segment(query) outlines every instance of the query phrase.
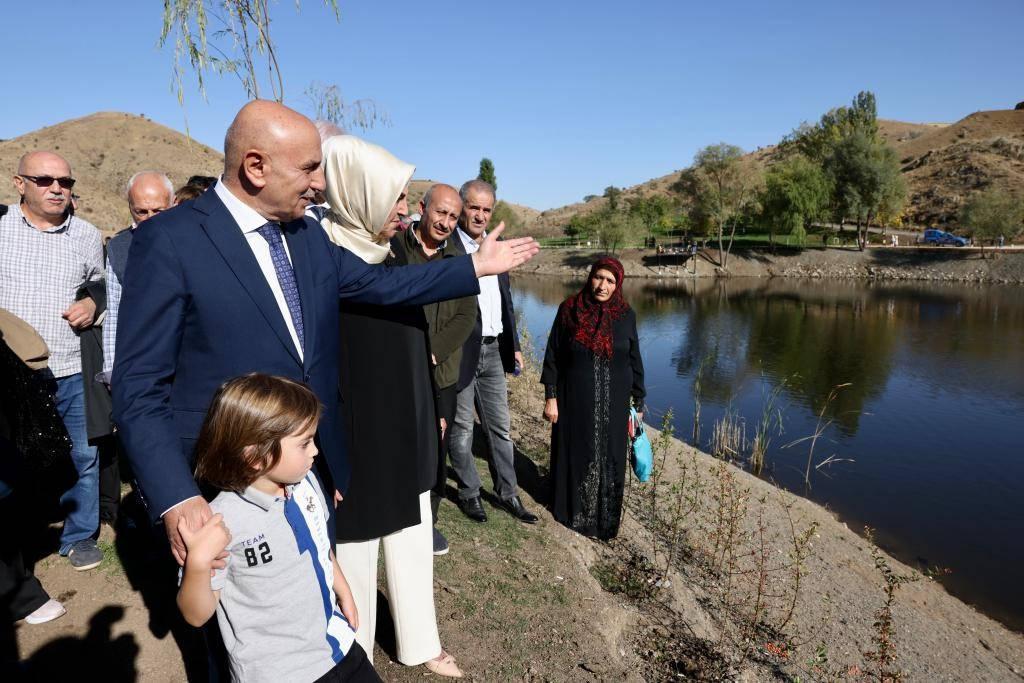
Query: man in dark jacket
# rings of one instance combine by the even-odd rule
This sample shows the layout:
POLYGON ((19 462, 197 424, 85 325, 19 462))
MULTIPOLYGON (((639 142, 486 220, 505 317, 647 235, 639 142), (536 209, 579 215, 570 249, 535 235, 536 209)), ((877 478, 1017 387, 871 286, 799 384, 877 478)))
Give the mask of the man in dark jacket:
MULTIPOLYGON (((451 427, 450 456, 459 484, 459 507, 468 517, 479 522, 486 522, 486 514, 480 500, 480 480, 472 455, 474 410, 479 417, 491 454, 489 462, 496 493, 502 506, 517 519, 532 524, 538 519, 524 507, 518 495, 517 479, 514 467, 514 448, 511 440, 506 374, 523 367, 508 274, 491 278, 481 278, 475 327, 463 347, 455 418, 451 427)), ((475 252, 485 237, 495 202, 495 193, 492 185, 480 180, 471 180, 461 187, 462 210, 456 234, 468 254, 475 252)))
MULTIPOLYGON (((477 303, 475 295, 428 304, 423 307, 427 323, 438 417, 441 421, 442 437, 439 451, 437 483, 431 497, 435 525, 438 506, 443 493, 445 478, 444 474, 449 428, 454 419, 463 345, 472 332, 477 318, 477 303)), ((450 185, 436 184, 429 188, 420 203, 421 219, 392 239, 392 249, 401 262, 422 263, 445 258, 452 258, 467 254, 459 238, 454 234, 462 205, 458 192, 450 185)), ((435 527, 434 532, 434 555, 442 555, 448 552, 448 542, 435 527)))

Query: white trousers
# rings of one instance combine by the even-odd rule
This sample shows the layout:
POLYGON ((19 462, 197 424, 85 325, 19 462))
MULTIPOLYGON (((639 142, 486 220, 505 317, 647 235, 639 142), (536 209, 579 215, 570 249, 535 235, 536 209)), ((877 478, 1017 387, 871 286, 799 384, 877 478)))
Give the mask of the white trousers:
POLYGON ((437 656, 441 651, 433 594, 433 539, 430 491, 419 495, 421 522, 378 539, 360 542, 340 543, 336 545, 336 557, 352 591, 358 611, 359 621, 356 637, 372 664, 376 625, 378 550, 383 547, 388 600, 396 632, 397 658, 402 664, 411 666, 421 664, 437 656))

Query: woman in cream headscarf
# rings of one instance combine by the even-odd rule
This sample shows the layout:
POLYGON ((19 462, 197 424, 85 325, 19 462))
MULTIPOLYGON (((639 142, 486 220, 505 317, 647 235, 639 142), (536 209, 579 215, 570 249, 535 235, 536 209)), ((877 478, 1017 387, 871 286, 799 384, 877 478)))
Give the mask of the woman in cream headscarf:
MULTIPOLYGON (((433 396, 425 319, 421 307, 385 307, 345 303, 341 304, 340 382, 344 423, 348 431, 351 477, 345 499, 338 505, 336 555, 354 595, 361 619, 356 638, 372 660, 376 621, 377 555, 383 545, 389 602, 396 631, 397 659, 405 665, 423 664, 440 675, 462 677, 452 657, 441 648, 433 599, 433 543, 429 492, 436 478, 439 434, 433 396)), ((397 159, 384 149, 347 134, 328 138, 323 144, 328 209, 321 223, 333 243, 346 248, 368 263, 388 263, 393 258, 388 244, 407 212, 405 193, 415 167, 397 159)))

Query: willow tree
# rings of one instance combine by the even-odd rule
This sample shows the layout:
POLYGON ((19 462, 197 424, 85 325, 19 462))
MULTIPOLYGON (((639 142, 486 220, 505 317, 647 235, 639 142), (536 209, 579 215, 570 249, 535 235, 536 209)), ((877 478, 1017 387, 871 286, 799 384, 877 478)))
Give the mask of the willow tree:
MULTIPOLYGON (((180 105, 184 106, 185 74, 189 70, 195 75, 200 93, 205 97, 207 76, 211 73, 219 75, 229 74, 236 77, 250 99, 271 99, 283 103, 285 99, 285 85, 277 46, 272 31, 270 0, 163 0, 163 20, 159 43, 161 47, 173 42, 172 82, 180 105)), ((369 99, 346 103, 338 86, 313 83, 304 92, 311 102, 315 117, 330 120, 339 125, 367 128, 378 122, 386 123, 387 119, 369 99)), ((341 22, 337 0, 322 0, 337 22, 341 22)), ((295 0, 296 11, 300 11, 300 0, 295 0)))

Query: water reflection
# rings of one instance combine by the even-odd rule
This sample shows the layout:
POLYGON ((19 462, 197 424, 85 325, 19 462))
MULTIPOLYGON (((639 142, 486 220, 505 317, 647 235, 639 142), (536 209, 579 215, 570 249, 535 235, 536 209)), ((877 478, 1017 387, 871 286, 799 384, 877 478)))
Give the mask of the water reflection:
MULTIPOLYGON (((624 295, 638 313, 640 338, 648 379, 648 404, 653 418, 671 406, 675 410, 677 434, 691 433, 694 375, 704 362, 701 396, 703 435, 727 409, 744 417, 751 433, 766 392, 782 383, 785 433, 768 452, 766 476, 831 507, 855 528, 868 524, 879 529, 879 538, 907 561, 950 567, 955 571, 945 582, 951 590, 1019 629, 1024 625, 1024 587, 1007 576, 1007 568, 1024 565, 1024 544, 1005 542, 1024 535, 1024 517, 1017 502, 1024 479, 1024 419, 1024 289, 1010 286, 738 278, 730 280, 626 281, 624 295), (824 413, 834 423, 817 447, 815 461, 834 454, 845 462, 813 473, 813 489, 803 491, 804 447, 781 449, 784 443, 812 433, 827 396, 835 386, 848 383, 824 413)), ((556 279, 515 278, 516 303, 542 351, 557 304, 581 285, 556 279)))

